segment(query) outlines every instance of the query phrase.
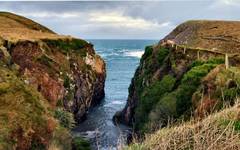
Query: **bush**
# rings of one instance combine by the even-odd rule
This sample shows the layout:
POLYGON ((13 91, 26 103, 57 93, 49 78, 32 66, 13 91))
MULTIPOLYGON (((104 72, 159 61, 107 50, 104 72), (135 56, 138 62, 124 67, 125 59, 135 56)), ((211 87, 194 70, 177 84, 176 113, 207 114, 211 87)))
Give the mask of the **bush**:
POLYGON ((53 60, 49 58, 49 57, 45 55, 41 55, 41 56, 37 58, 37 61, 42 64, 48 66, 46 67, 51 67, 53 62, 53 60))
POLYGON ((64 110, 60 108, 57 108, 54 112, 54 117, 59 120, 61 126, 69 129, 73 128, 75 123, 74 119, 73 114, 64 110))
POLYGON ((67 54, 70 50, 75 51, 79 54, 81 55, 79 56, 85 57, 86 55, 86 50, 82 49, 87 45, 89 44, 85 41, 80 39, 71 39, 65 40, 59 39, 57 40, 45 40, 43 41, 47 43, 49 47, 57 47, 65 54, 67 54))
POLYGON ((145 129, 143 130, 150 132, 148 131, 152 132, 155 131, 155 130, 167 125, 167 122, 168 124, 170 120, 176 116, 176 92, 172 92, 168 94, 165 94, 159 101, 154 108, 150 113, 149 116, 149 120, 148 124, 145 125, 145 129), (150 124, 151 126, 148 125, 150 124))
POLYGON ((205 64, 198 66, 194 67, 189 71, 186 73, 181 81, 181 85, 178 87, 177 92, 177 97, 176 95, 177 101, 176 105, 177 113, 180 115, 184 113, 186 111, 191 108, 192 103, 191 99, 193 94, 197 89, 199 86, 201 82, 201 79, 207 75, 210 71, 211 70, 217 66, 217 64, 205 64))
POLYGON ((140 95, 140 99, 138 107, 137 107, 135 116, 136 120, 136 128, 140 128, 141 124, 146 122, 148 119, 148 117, 146 117, 155 105, 157 104, 161 97, 162 96, 166 93, 171 91, 175 84, 176 80, 175 78, 169 75, 167 75, 160 81, 156 82, 149 87, 148 87, 143 91, 141 97, 140 95), (142 123, 140 124, 137 123, 142 123))
POLYGON ((205 64, 224 64, 225 60, 224 59, 219 57, 220 58, 213 58, 206 61, 197 60, 192 63, 190 67, 191 68, 205 64))
POLYGON ((63 85, 66 89, 70 88, 71 80, 65 72, 63 75, 64 82, 63 85))
POLYGON ((49 148, 47 149, 52 150, 72 150, 72 136, 69 130, 65 128, 58 125, 55 129, 52 136, 53 136, 51 142, 50 140, 49 148))
POLYGON ((151 46, 146 46, 145 49, 145 51, 141 59, 141 61, 146 59, 147 58, 152 55, 153 49, 153 47, 151 46))
POLYGON ((223 62, 219 59, 215 59, 204 62, 199 61, 195 61, 191 66, 195 66, 189 70, 178 83, 177 89, 173 90, 176 81, 171 75, 167 75, 160 81, 155 82, 147 88, 144 89, 140 98, 139 104, 136 110, 136 115, 135 113, 136 121, 136 130, 140 129, 140 132, 148 132, 150 127, 148 126, 155 126, 152 128, 157 128, 163 126, 167 124, 169 120, 179 117, 183 115, 190 116, 188 113, 192 107, 192 95, 198 88, 201 83, 201 79, 204 77, 214 68, 220 63, 223 62))
POLYGON ((166 57, 169 53, 169 50, 165 48, 160 48, 157 54, 157 58, 159 65, 162 65, 163 62, 166 57))
POLYGON ((90 143, 84 139, 80 137, 77 137, 73 139, 73 143, 72 146, 73 144, 72 149, 75 150, 90 150, 91 148, 90 147, 90 143))

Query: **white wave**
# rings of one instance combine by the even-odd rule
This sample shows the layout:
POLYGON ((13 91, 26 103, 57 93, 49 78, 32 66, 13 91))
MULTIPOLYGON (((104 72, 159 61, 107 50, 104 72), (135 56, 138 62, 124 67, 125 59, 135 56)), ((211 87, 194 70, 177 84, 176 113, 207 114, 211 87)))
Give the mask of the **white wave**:
POLYGON ((96 131, 91 131, 81 132, 81 136, 88 139, 92 139, 96 137, 96 135, 100 133, 98 130, 94 130, 96 131))
POLYGON ((121 101, 119 101, 115 100, 117 101, 112 101, 112 104, 123 104, 125 102, 121 101))
POLYGON ((144 53, 144 51, 127 51, 129 52, 125 52, 124 55, 127 56, 134 57, 141 58, 144 53))

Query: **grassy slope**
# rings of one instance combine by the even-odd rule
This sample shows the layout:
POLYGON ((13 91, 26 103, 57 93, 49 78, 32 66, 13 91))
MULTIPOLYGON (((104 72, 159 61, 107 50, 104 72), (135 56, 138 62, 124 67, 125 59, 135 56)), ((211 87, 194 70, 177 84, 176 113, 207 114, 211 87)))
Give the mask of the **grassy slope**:
MULTIPOLYGON (((8 12, 0 12, 0 16, 3 17, 5 17, 7 21, 10 19, 15 21, 19 23, 19 25, 22 24, 20 25, 25 27, 26 28, 30 28, 28 29, 39 31, 41 30, 43 32, 50 33, 54 33, 54 32, 47 28, 39 24, 38 23, 24 17, 8 12)), ((6 26, 8 26, 10 25, 6 23, 6 26)), ((19 26, 14 26, 17 27, 19 26)))
POLYGON ((49 29, 31 20, 21 16, 7 12, 0 12, 0 37, 1 37, 5 39, 13 41, 20 40, 30 40, 49 39, 71 39, 73 38, 69 36, 59 35, 55 33, 49 29))
POLYGON ((141 143, 134 143, 125 149, 132 150, 158 150, 177 149, 181 150, 190 149, 202 150, 209 149, 240 149, 240 121, 239 114, 240 112, 238 104, 233 107, 225 109, 220 112, 213 114, 202 120, 192 120, 188 122, 181 124, 177 126, 167 127, 159 130, 153 134, 146 135, 146 139, 141 143))
MULTIPOLYGON (((0 71, 0 132, 0 149, 11 149, 17 146, 21 149, 34 146, 31 143, 36 143, 40 144, 35 146, 43 146, 45 142, 52 138, 51 132, 53 132, 58 124, 52 116, 49 110, 47 102, 36 90, 30 87, 22 81, 17 77, 13 70, 6 68, 1 62, 0 71)), ((62 136, 66 136, 63 133, 62 136)))
MULTIPOLYGON (((62 149, 66 150, 71 149, 72 143, 72 138, 66 127, 70 127, 72 124, 70 116, 67 112, 59 110, 60 115, 56 115, 56 111, 49 107, 48 101, 35 89, 33 87, 29 86, 19 74, 19 66, 15 64, 12 64, 11 57, 7 49, 8 45, 19 41, 23 42, 28 41, 42 40, 51 46, 56 47, 63 53, 70 49, 71 52, 77 49, 84 47, 87 43, 86 41, 78 39, 74 39, 71 37, 58 35, 45 27, 35 22, 23 17, 13 14, 4 12, 0 12, 0 149, 49 149, 51 150, 62 149)), ((76 139, 73 142, 77 142, 78 146, 90 147, 81 139, 81 140, 76 139)), ((48 57, 42 57, 45 59, 39 59, 43 64, 51 65, 48 57)), ((81 55, 85 55, 85 53, 80 53, 77 51, 76 53, 81 55)), ((59 61, 56 56, 55 61, 59 61)), ((78 57, 78 55, 73 56, 78 57)))
POLYGON ((197 20, 195 21, 188 21, 180 25, 172 31, 169 35, 164 38, 166 39, 170 39, 174 41, 178 44, 185 44, 191 47, 197 47, 207 49, 215 49, 222 52, 234 53, 238 53, 240 50, 240 22, 238 21, 211 21, 201 20, 197 20))

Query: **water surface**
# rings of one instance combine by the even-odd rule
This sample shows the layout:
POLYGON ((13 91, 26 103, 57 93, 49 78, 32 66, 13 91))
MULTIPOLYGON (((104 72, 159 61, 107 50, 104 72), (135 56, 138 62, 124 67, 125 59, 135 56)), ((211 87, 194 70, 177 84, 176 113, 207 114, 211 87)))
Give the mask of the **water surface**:
POLYGON ((87 120, 82 123, 73 130, 73 134, 79 134, 89 139, 94 149, 108 150, 109 149, 116 149, 117 144, 123 141, 123 140, 130 129, 124 125, 116 126, 112 123, 112 118, 116 111, 121 110, 125 105, 127 99, 128 93, 128 88, 135 71, 139 63, 140 58, 144 51, 145 46, 154 44, 158 41, 152 40, 88 40, 93 43, 96 51, 105 61, 107 65, 107 76, 105 86, 105 97, 99 105, 91 109, 90 110, 88 115, 87 120))

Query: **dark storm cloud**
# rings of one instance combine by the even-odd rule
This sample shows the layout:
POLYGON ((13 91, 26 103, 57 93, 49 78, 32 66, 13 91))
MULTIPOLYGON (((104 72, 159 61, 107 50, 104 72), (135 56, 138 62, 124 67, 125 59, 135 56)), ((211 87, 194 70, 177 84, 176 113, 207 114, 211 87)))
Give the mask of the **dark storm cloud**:
POLYGON ((86 2, 88 1, 74 2, 0 2, 0 10, 5 11, 11 11, 35 20, 49 27, 60 34, 70 34, 78 37, 89 38, 148 38, 160 39, 173 29, 178 24, 191 19, 216 19, 239 20, 240 9, 240 1, 236 0, 217 0, 195 1, 187 1, 176 0, 172 1, 122 1, 124 2, 117 1, 113 2, 109 1, 103 2, 94 1, 86 2))

